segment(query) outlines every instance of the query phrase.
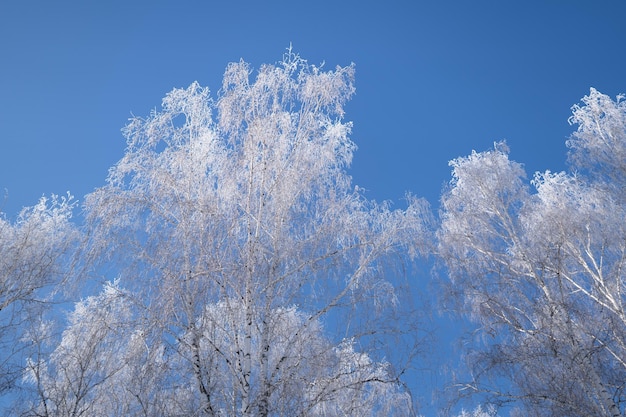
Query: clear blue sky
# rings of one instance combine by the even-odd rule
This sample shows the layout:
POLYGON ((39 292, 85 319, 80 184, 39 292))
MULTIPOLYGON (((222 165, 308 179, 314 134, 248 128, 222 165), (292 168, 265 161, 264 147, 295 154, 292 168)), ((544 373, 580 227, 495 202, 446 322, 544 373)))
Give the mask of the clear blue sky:
POLYGON ((326 62, 329 67, 357 63, 357 94, 347 108, 347 118, 354 121, 353 139, 359 145, 352 171, 355 183, 370 190, 371 198, 399 200, 407 190, 428 198, 435 207, 442 184, 449 179, 448 159, 490 146, 495 140, 508 139, 513 158, 526 164, 529 171, 564 168, 564 141, 572 129, 567 123, 570 106, 587 93, 590 85, 611 96, 625 91, 626 3, 619 1, 388 1, 384 2, 323 0, 303 2, 289 1, 10 1, 0 2, 0 190, 8 189, 8 198, 0 208, 13 217, 22 206, 34 204, 42 194, 71 192, 79 199, 104 182, 109 167, 120 158, 126 145, 119 131, 131 114, 146 116, 173 87, 186 87, 195 80, 217 92, 226 63, 243 58, 257 67, 262 63, 278 61, 289 44, 311 63, 326 62))
POLYGON ((217 92, 226 63, 242 58, 255 66, 278 61, 289 44, 312 64, 324 61, 330 68, 355 62, 357 94, 347 108, 347 119, 354 121, 353 139, 359 146, 351 171, 355 183, 368 189, 370 198, 400 200, 406 191, 428 198, 435 209, 443 184, 449 180, 448 159, 490 147, 494 141, 507 139, 513 159, 523 162, 530 171, 565 169, 565 140, 572 130, 567 121, 572 106, 593 87, 612 96, 626 91, 626 2, 598 0, 486 1, 363 1, 318 0, 314 1, 59 1, 5 0, 0 3, 0 189, 9 191, 0 209, 13 218, 22 206, 34 204, 43 194, 72 192, 78 199, 104 183, 108 168, 122 156, 126 144, 120 132, 131 113, 144 117, 173 87, 185 87, 195 80, 217 92))

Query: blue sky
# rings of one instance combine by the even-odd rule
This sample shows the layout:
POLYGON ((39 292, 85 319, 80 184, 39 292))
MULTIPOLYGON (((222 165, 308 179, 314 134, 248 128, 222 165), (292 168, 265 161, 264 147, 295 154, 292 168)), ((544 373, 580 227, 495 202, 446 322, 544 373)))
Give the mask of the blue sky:
POLYGON ((623 80, 626 4, 616 1, 392 1, 383 2, 322 0, 313 2, 123 1, 3 1, 0 6, 0 188, 9 192, 1 208, 11 217, 44 194, 72 192, 78 199, 103 183, 109 167, 120 158, 126 145, 119 131, 132 113, 141 116, 160 105, 161 98, 174 87, 185 87, 195 80, 217 92, 226 63, 243 58, 255 66, 278 61, 289 44, 311 63, 326 62, 329 67, 357 63, 357 94, 347 108, 347 118, 354 121, 353 139, 359 146, 351 172, 356 183, 369 190, 371 198, 400 200, 406 190, 428 198, 435 207, 443 184, 449 179, 448 159, 490 146, 495 140, 508 139, 513 158, 526 164, 529 171, 564 168, 565 139, 573 129, 566 123, 571 108, 592 86, 611 96, 626 91, 623 80))
POLYGON ((132 113, 141 117, 160 105, 162 97, 174 87, 185 87, 195 80, 217 92, 226 63, 242 58, 255 66, 278 61, 289 44, 312 64, 324 61, 329 68, 356 63, 356 95, 347 108, 347 119, 354 121, 353 139, 359 147, 351 171, 355 183, 369 190, 370 198, 400 201, 406 191, 426 197, 436 209, 442 187, 449 179, 448 160, 506 139, 511 149, 511 158, 524 163, 528 171, 565 169, 565 139, 574 129, 566 123, 572 106, 593 87, 612 96, 626 91, 626 3, 619 1, 504 1, 363 1, 322 0, 305 2, 293 1, 57 1, 7 0, 0 3, 0 189, 8 192, 0 207, 10 218, 45 194, 72 192, 78 199, 104 183, 108 168, 121 157, 126 145, 120 131, 132 113))

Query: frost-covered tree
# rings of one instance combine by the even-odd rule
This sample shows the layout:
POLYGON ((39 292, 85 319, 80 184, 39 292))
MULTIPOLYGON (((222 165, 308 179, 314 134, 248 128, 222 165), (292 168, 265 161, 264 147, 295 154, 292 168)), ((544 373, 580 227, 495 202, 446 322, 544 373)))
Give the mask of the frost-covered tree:
POLYGON ((74 203, 71 197, 62 197, 52 196, 52 198, 42 198, 35 206, 24 208, 14 222, 0 215, 0 393, 13 387, 15 380, 21 376, 23 361, 27 350, 32 343, 26 333, 37 320, 46 305, 53 300, 52 295, 59 290, 59 284, 68 276, 62 262, 77 237, 76 232, 70 221, 74 203))
MULTIPOLYGON (((226 300, 207 305, 196 326, 203 333, 181 335, 178 350, 168 352, 166 345, 155 340, 149 329, 138 324, 133 316, 132 295, 114 283, 108 283, 102 293, 77 303, 61 341, 47 361, 30 361, 26 380, 36 387, 36 397, 26 408, 26 415, 49 416, 96 416, 239 415, 238 405, 232 396, 239 382, 228 358, 236 357, 236 338, 242 338, 244 311, 237 300, 226 300), (203 372, 202 381, 184 377, 193 368, 195 372, 203 372), (211 399, 205 402, 203 396, 211 399)), ((411 415, 411 396, 397 384, 387 362, 374 362, 367 354, 356 352, 350 340, 333 345, 325 335, 319 321, 303 325, 310 318, 293 307, 276 309, 270 313, 270 320, 276 323, 268 362, 273 373, 274 388, 270 394, 271 414, 285 416, 342 416, 411 415)), ((258 346, 260 335, 257 327, 252 337, 252 346, 258 346)), ((250 373, 258 375, 260 364, 254 362, 250 373)))
MULTIPOLYGON (((75 336, 101 331, 90 327, 100 321, 74 318, 49 363, 34 366, 56 376, 54 384, 42 388, 41 400, 56 394, 55 403, 77 402, 79 389, 86 388, 84 408, 91 415, 118 415, 108 399, 92 394, 117 380, 112 389, 124 415, 377 415, 381 409, 401 415, 412 412, 399 383, 400 364, 385 361, 380 337, 400 330, 400 295, 393 284, 426 237, 428 210, 423 202, 409 196, 407 208, 399 211, 366 199, 346 172, 356 146, 349 138, 351 124, 344 121, 344 105, 354 92, 352 66, 326 71, 308 63, 290 51, 279 64, 262 66, 251 80, 252 69, 243 61, 228 65, 218 99, 212 99, 208 90, 194 83, 188 88, 172 90, 163 100, 162 109, 145 118, 133 118, 124 130, 128 145, 125 156, 110 170, 107 185, 86 197, 85 209, 88 233, 83 262, 118 275, 115 288, 123 292, 129 321, 118 317, 102 329, 106 335, 88 338, 75 336), (137 342, 136 358, 127 352, 137 342)), ((110 308, 98 298, 85 304, 97 311, 110 308)), ((44 404, 33 404, 33 410, 41 410, 44 404)), ((74 315, 85 309, 80 303, 74 315)))
MULTIPOLYGON (((107 285, 100 295, 90 297, 76 304, 75 309, 69 317, 69 323, 62 335, 62 340, 48 359, 42 356, 29 359, 24 379, 35 387, 35 406, 26 414, 41 416, 65 416, 102 415, 101 410, 107 408, 102 403, 116 402, 118 396, 115 388, 109 382, 118 373, 127 372, 127 361, 135 353, 132 344, 133 337, 124 338, 129 333, 130 317, 129 303, 124 300, 123 293, 114 285, 107 285), (106 395, 98 395, 102 389, 106 389, 106 395)), ((117 409, 115 415, 127 415, 123 409, 117 409)))
POLYGON ((531 183, 534 191, 527 185, 522 165, 509 160, 507 147, 500 143, 492 150, 452 160, 453 180, 442 201, 442 222, 439 234, 440 253, 449 271, 452 291, 460 302, 460 308, 480 324, 486 345, 467 354, 474 380, 461 385, 464 392, 490 392, 494 401, 519 401, 525 407, 524 415, 569 416, 573 415, 622 416, 626 407, 624 384, 626 377, 626 278, 624 274, 626 255, 626 201, 623 194, 626 181, 626 106, 619 96, 616 102, 592 89, 581 105, 573 107, 572 122, 579 126, 569 142, 571 173, 537 173, 531 183))

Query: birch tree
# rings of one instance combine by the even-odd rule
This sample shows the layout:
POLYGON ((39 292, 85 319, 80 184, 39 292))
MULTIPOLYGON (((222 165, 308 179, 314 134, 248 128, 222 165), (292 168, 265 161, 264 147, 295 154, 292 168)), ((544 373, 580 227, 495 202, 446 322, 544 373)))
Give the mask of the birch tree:
POLYGON ((569 142, 571 173, 537 173, 528 187, 522 166, 508 159, 508 149, 500 142, 492 150, 452 160, 453 180, 442 200, 442 222, 439 234, 440 252, 450 274, 452 291, 460 302, 460 309, 478 322, 487 343, 467 354, 474 379, 460 385, 462 392, 489 392, 493 401, 516 401, 524 407, 523 415, 550 416, 590 415, 622 416, 626 399, 623 382, 626 377, 626 332, 624 263, 626 251, 625 201, 623 195, 626 162, 621 156, 626 145, 626 108, 620 96, 614 101, 592 89, 579 106, 574 106, 570 122, 579 126, 569 142), (493 378, 510 381, 494 388, 493 378))
POLYGON ((34 324, 44 308, 53 300, 54 293, 59 291, 59 286, 67 276, 63 261, 76 240, 76 231, 70 222, 74 203, 71 197, 52 196, 51 198, 42 198, 35 206, 24 208, 13 223, 3 216, 0 217, 0 394, 14 387, 14 383, 21 375, 24 359, 30 344, 25 335, 30 326, 34 324))
POLYGON ((143 337, 146 351, 159 354, 141 359, 153 363, 149 376, 135 376, 130 382, 154 381, 152 393, 141 392, 126 383, 127 391, 136 390, 134 410, 168 396, 167 407, 142 415, 375 415, 379 409, 395 410, 398 416, 412 413, 398 378, 401 370, 385 361, 379 343, 382 332, 401 328, 394 319, 386 330, 378 327, 385 317, 397 316, 403 306, 394 284, 427 237, 428 210, 424 202, 409 196, 407 208, 392 210, 389 204, 369 201, 346 173, 356 147, 349 137, 352 124, 344 121, 344 105, 354 93, 354 65, 327 70, 311 65, 289 50, 280 64, 262 66, 252 80, 252 68, 243 61, 228 65, 217 100, 197 82, 185 89, 175 89, 164 98, 161 109, 144 118, 133 118, 123 130, 128 142, 125 156, 110 170, 107 185, 86 197, 85 211, 89 238, 84 251, 84 261, 100 271, 114 270, 119 288, 128 294, 133 325, 125 337, 143 337), (378 318, 374 322, 364 312, 378 318))
MULTIPOLYGON (((134 316, 132 295, 114 283, 108 283, 101 293, 77 303, 60 343, 47 360, 29 362, 26 378, 36 389, 34 398, 20 414, 40 416, 75 417, 84 415, 101 416, 240 415, 234 392, 239 383, 230 358, 236 357, 236 338, 242 338, 244 311, 234 299, 207 305, 196 326, 202 334, 183 334, 176 351, 168 351, 167 347, 149 334, 151 329, 138 325, 134 316), (201 380, 184 377, 192 372, 201 374, 201 380)), ((336 346, 326 337, 319 322, 303 324, 310 318, 293 307, 276 309, 270 316, 275 325, 268 361, 272 372, 271 414, 289 416, 340 416, 411 415, 412 406, 410 394, 397 384, 387 362, 375 362, 366 354, 355 351, 353 341, 344 341, 336 346)), ((256 327, 252 339, 253 351, 258 349, 260 335, 256 327)), ((261 363, 252 363, 251 374, 258 375, 261 363)))

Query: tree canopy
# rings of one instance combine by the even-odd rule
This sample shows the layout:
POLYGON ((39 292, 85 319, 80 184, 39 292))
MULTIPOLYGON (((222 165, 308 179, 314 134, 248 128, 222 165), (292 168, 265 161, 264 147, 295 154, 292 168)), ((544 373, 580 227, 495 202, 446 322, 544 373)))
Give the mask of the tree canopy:
POLYGON ((54 196, 22 211, 15 223, 0 217, 0 393, 8 399, 7 414, 29 416, 417 416, 418 405, 404 379, 419 350, 419 325, 411 300, 414 287, 427 285, 412 276, 415 264, 444 276, 447 306, 476 325, 463 347, 468 368, 449 383, 455 398, 470 396, 483 403, 458 416, 497 416, 503 405, 512 405, 514 416, 623 416, 626 412, 626 278, 623 273, 626 260, 626 106, 621 95, 614 100, 594 89, 572 108, 570 123, 578 127, 568 141, 570 167, 566 172, 536 172, 529 181, 523 165, 510 159, 506 142, 451 160, 452 178, 442 195, 438 219, 425 201, 408 194, 403 209, 369 199, 348 174, 356 146, 343 108, 354 94, 354 65, 329 69, 311 64, 289 49, 280 62, 254 70, 242 60, 228 65, 216 96, 196 82, 166 94, 161 106, 145 117, 132 117, 123 130, 127 143, 125 155, 110 169, 105 185, 85 196, 80 226, 72 222, 74 198, 54 196), (82 298, 65 289, 82 288, 82 298))
POLYGON ((443 198, 439 240, 440 254, 449 271, 452 290, 463 303, 462 309, 479 323, 489 342, 480 346, 469 355, 473 378, 465 387, 471 391, 488 391, 496 402, 521 400, 525 415, 567 416, 576 415, 622 416, 626 399, 624 391, 626 343, 624 302, 626 239, 624 193, 626 166, 623 151, 626 141, 626 108, 620 96, 614 101, 594 89, 574 108, 570 122, 579 126, 569 141, 571 172, 537 172, 531 182, 534 193, 526 183, 522 165, 509 160, 507 147, 500 142, 491 150, 452 160, 453 180, 443 198), (510 390, 489 388, 489 378, 504 377, 512 384, 510 390))
POLYGON ((198 84, 172 91, 163 99, 162 108, 145 118, 133 118, 125 128, 127 154, 110 170, 107 185, 85 197, 86 239, 80 254, 85 265, 95 271, 115 271, 116 279, 97 294, 77 304, 57 347, 45 363, 33 363, 31 377, 38 388, 39 400, 31 404, 36 415, 292 415, 411 415, 413 402, 399 380, 402 369, 386 361, 378 336, 395 329, 402 306, 394 283, 426 241, 428 210, 425 202, 409 196, 406 210, 367 200, 346 172, 356 145, 349 139, 351 124, 344 121, 344 104, 353 94, 354 65, 327 71, 312 65, 289 51, 278 65, 263 65, 252 80, 250 66, 243 61, 228 65, 217 100, 198 84))

